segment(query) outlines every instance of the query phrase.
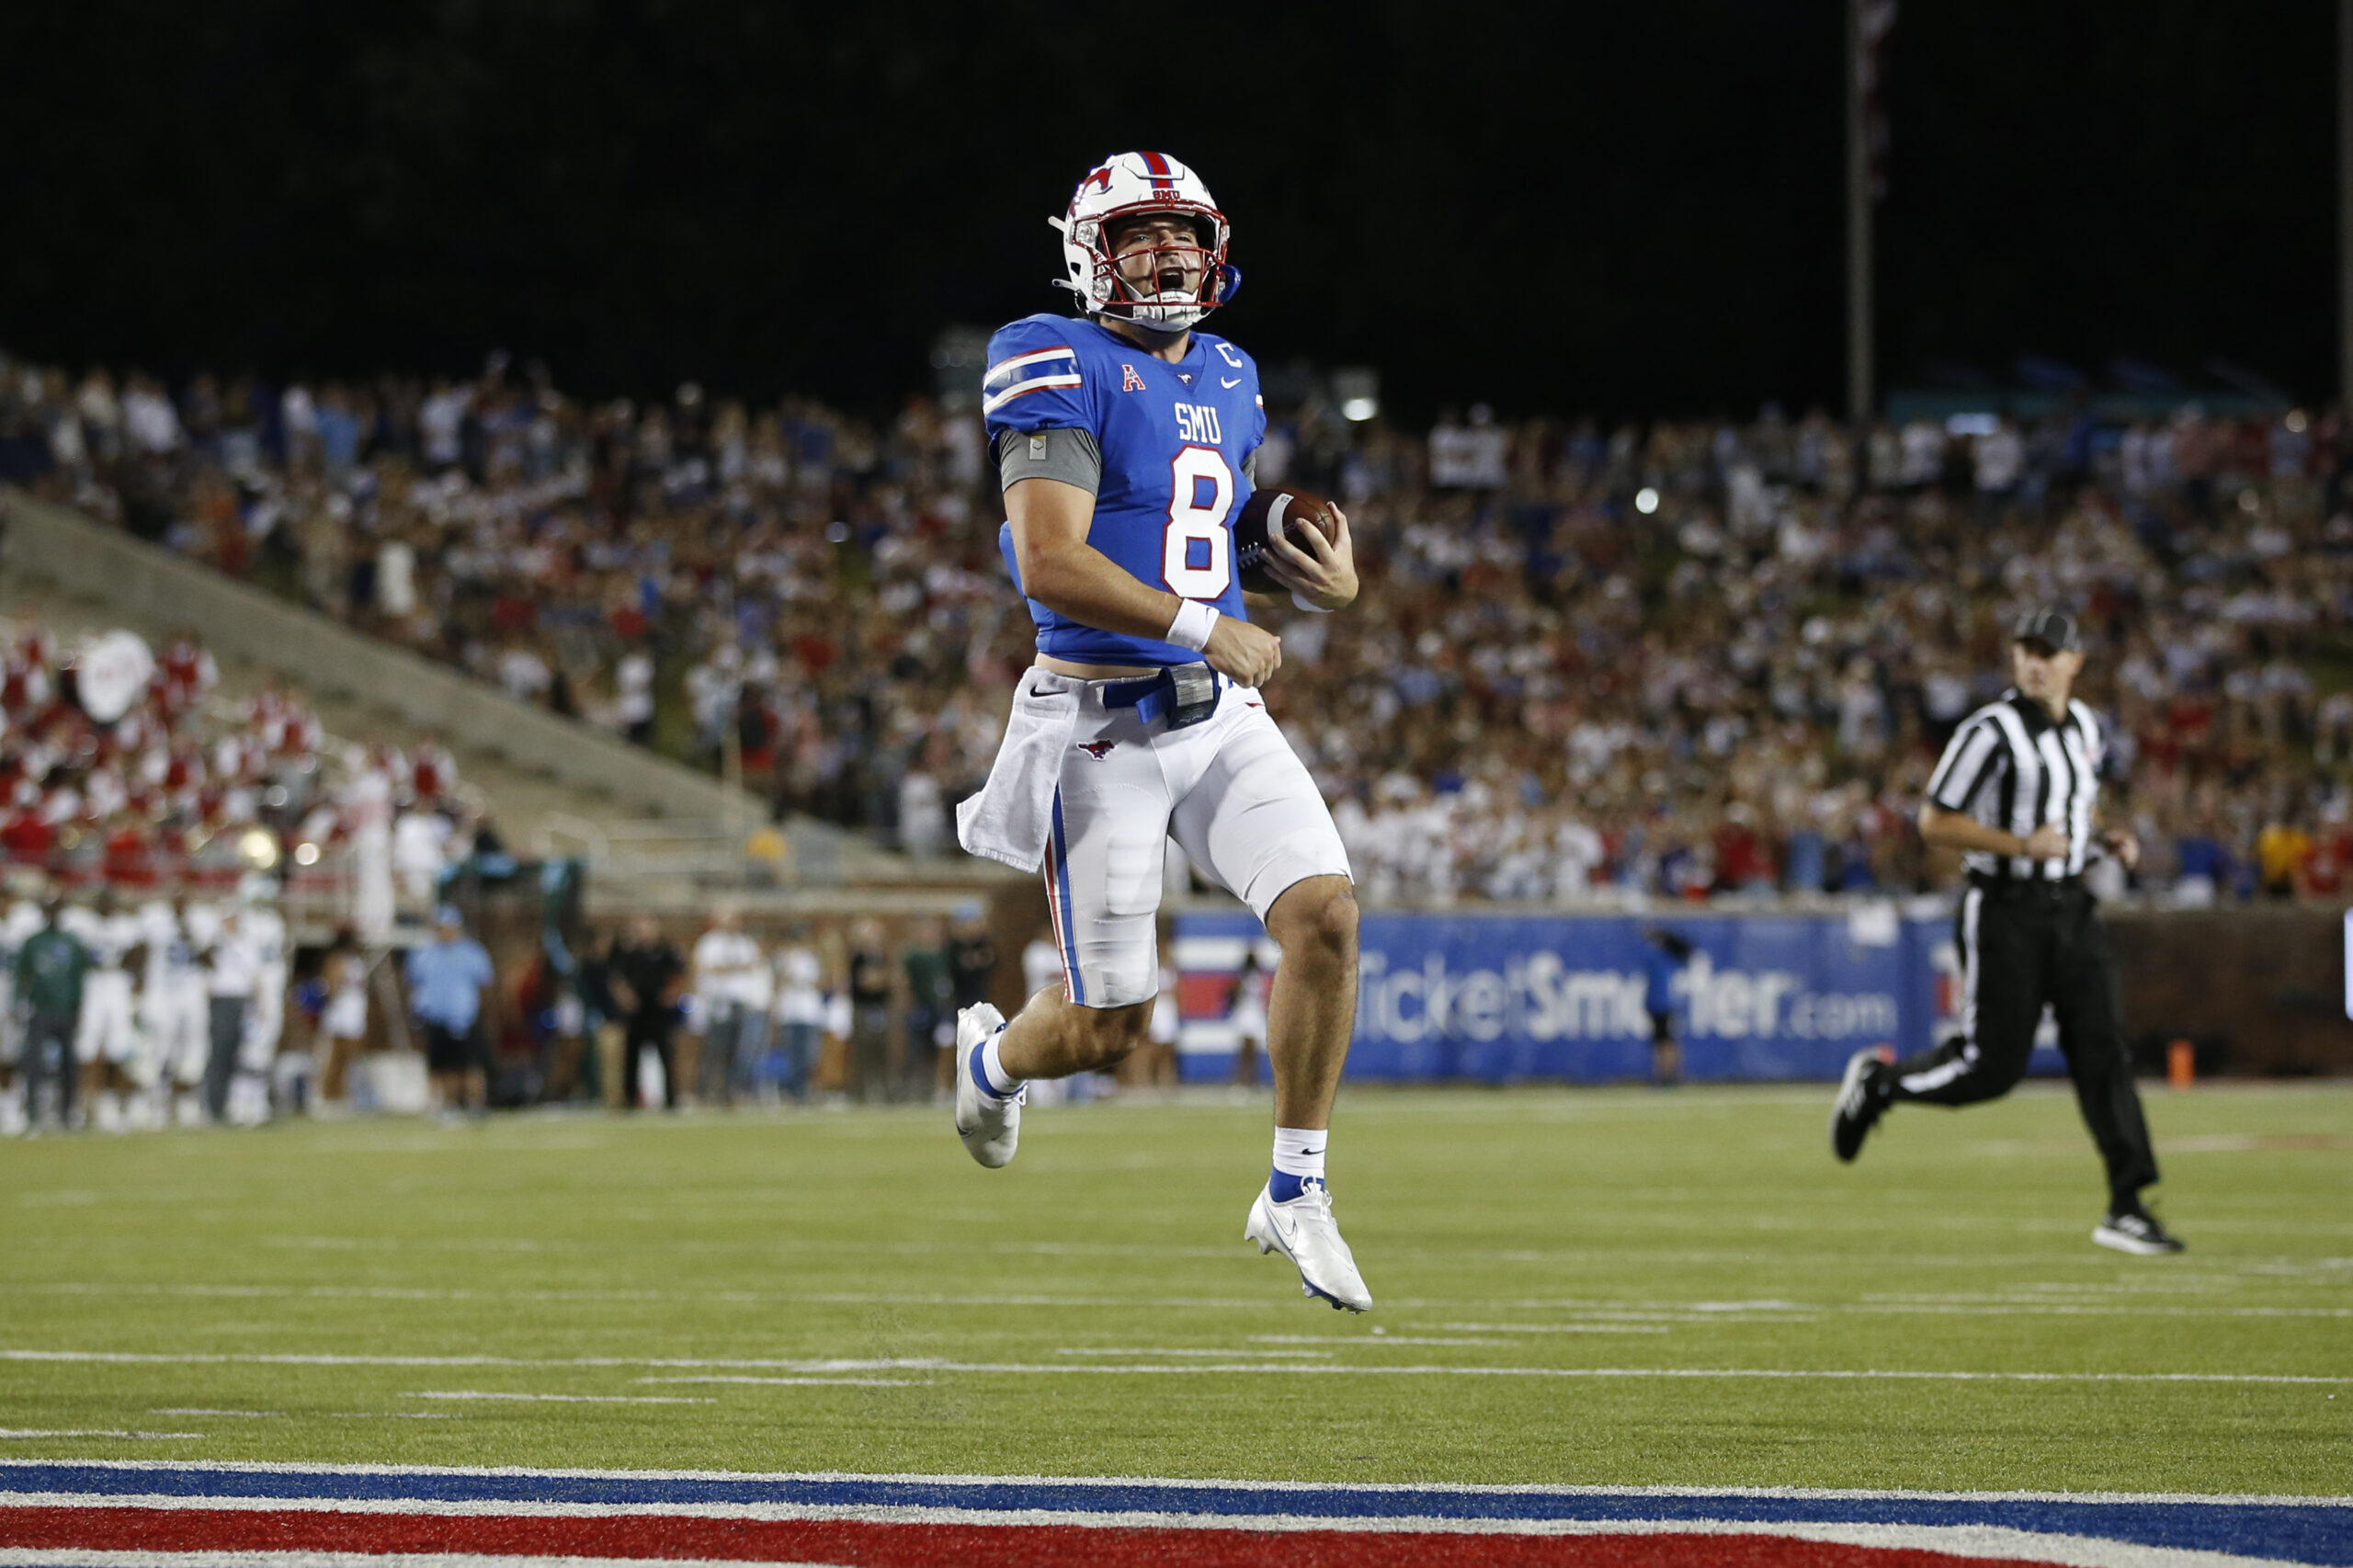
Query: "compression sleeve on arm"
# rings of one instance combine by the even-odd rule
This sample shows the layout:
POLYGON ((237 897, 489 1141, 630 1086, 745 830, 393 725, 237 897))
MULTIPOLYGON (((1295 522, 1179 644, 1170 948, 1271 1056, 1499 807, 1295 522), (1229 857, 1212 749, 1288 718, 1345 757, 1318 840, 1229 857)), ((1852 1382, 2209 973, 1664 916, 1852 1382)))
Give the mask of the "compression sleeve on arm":
POLYGON ((1081 488, 1092 495, 1099 491, 1102 466, 1099 448, 1094 436, 1086 430, 1068 427, 1049 427, 1029 432, 1008 429, 999 435, 997 454, 1002 487, 1008 490, 1019 480, 1037 478, 1055 480, 1081 488))

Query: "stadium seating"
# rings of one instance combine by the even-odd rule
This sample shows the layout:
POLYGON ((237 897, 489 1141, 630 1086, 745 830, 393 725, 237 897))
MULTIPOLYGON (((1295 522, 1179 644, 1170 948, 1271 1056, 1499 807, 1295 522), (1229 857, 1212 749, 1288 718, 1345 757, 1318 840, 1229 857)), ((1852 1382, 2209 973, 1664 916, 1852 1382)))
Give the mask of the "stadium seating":
MULTIPOLYGON (((2177 902, 2338 892, 2353 859, 2353 696, 2335 688, 2353 564, 2353 517, 2342 509, 2347 428, 2337 415, 2210 420, 2192 406, 2164 422, 1961 418, 1849 430, 1823 416, 1637 426, 1444 419, 1424 437, 1310 403, 1278 414, 1259 471, 1332 492, 1351 509, 1367 591, 1356 613, 1289 624, 1272 702, 1333 801, 1370 901, 1558 901, 1914 889, 1934 879, 1910 819, 1937 746, 1961 715, 2002 687, 2003 614, 2032 599, 2074 605, 2093 631, 2088 694, 2114 725, 2113 808, 2149 845, 2137 889, 2177 902)), ((797 398, 757 410, 684 386, 667 402, 585 404, 498 361, 478 381, 301 387, 7 367, 0 376, 4 475, 465 669, 527 699, 743 776, 783 807, 874 830, 919 853, 946 847, 948 808, 984 773, 1029 632, 995 561, 996 506, 976 420, 919 400, 880 426, 797 398)))

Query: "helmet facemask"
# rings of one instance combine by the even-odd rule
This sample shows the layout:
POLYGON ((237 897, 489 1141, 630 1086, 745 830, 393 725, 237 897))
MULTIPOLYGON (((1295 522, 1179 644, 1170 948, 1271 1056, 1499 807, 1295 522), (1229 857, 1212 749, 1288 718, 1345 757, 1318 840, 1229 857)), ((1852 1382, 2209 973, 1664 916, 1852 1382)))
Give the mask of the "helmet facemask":
POLYGON ((1165 214, 1148 212, 1123 214, 1102 224, 1102 252, 1108 258, 1111 290, 1100 313, 1155 330, 1172 333, 1188 330, 1217 305, 1219 246, 1214 239, 1216 225, 1198 216, 1177 211, 1188 235, 1162 239, 1120 241, 1120 232, 1141 220, 1146 222, 1165 214))

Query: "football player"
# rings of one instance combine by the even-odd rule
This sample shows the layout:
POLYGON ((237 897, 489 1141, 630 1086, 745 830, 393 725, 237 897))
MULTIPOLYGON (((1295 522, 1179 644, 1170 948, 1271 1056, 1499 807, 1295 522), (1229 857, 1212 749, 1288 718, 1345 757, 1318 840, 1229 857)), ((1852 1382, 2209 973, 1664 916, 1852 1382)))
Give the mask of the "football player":
MULTIPOLYGON (((1329 1117, 1352 1031, 1357 983, 1357 910, 1347 855, 1314 783, 1265 710, 1258 688, 1280 665, 1280 640, 1250 621, 1234 565, 1233 523, 1252 487, 1252 463, 1267 427, 1256 362, 1228 340, 1196 329, 1237 287, 1225 218, 1195 172, 1159 153, 1116 154, 1082 179, 1058 227, 1080 316, 1031 315, 991 339, 982 406, 1005 484, 1004 554, 1037 626, 1038 658, 1021 680, 988 787, 959 809, 959 836, 968 850, 1044 873, 1063 979, 1034 994, 1010 1023, 984 1004, 959 1015, 956 1130, 979 1164, 1001 1167, 1015 1155, 1025 1083, 1107 1068, 1144 1040, 1159 981, 1155 927, 1166 838, 1251 906, 1284 953, 1268 1008, 1276 1123, 1271 1176, 1250 1207, 1245 1239, 1295 1262, 1307 1295, 1360 1312, 1372 1301, 1336 1223, 1324 1177, 1329 1117)), ((1352 602, 1358 584, 1346 521, 1296 547, 1272 529, 1269 566, 1302 612, 1328 613, 1352 602)))
POLYGON ((112 887, 100 888, 95 906, 71 906, 63 922, 91 953, 93 967, 85 977, 82 1006, 75 1032, 74 1053, 84 1074, 85 1103, 90 1107, 93 1122, 103 1131, 121 1131, 125 1124, 125 1099, 148 1086, 139 1081, 138 1069, 142 1065, 135 1023, 132 960, 144 937, 138 916, 119 908, 112 887))

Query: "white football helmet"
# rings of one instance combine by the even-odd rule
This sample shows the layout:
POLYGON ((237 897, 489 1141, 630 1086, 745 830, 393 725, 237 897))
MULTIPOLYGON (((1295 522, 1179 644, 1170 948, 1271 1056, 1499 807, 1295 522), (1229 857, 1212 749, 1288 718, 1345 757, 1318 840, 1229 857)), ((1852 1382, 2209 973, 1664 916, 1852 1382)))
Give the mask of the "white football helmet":
POLYGON ((1156 152, 1114 153, 1079 183, 1064 217, 1048 220, 1063 234, 1068 277, 1055 281, 1077 295, 1086 312, 1124 319, 1158 331, 1173 333, 1188 330, 1233 297, 1239 284, 1239 271, 1226 263, 1231 229, 1205 185, 1188 166, 1156 152), (1192 251, 1201 280, 1191 292, 1158 290, 1143 294, 1121 278, 1110 244, 1109 229, 1123 217, 1165 212, 1189 218, 1199 238, 1197 246, 1154 246, 1157 252, 1192 251))

